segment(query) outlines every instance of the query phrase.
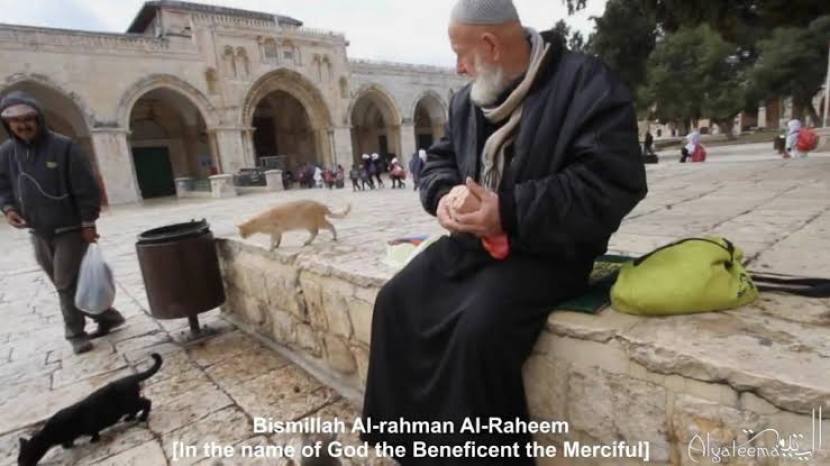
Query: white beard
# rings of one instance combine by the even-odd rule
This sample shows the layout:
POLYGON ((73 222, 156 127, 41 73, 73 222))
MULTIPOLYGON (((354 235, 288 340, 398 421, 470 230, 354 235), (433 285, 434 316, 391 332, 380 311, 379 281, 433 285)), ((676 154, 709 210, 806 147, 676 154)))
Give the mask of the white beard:
POLYGON ((497 100, 501 93, 505 90, 507 86, 504 69, 497 65, 490 65, 484 64, 479 55, 475 55, 475 65, 477 76, 472 84, 471 93, 471 98, 474 103, 480 107, 487 107, 493 105, 497 100))

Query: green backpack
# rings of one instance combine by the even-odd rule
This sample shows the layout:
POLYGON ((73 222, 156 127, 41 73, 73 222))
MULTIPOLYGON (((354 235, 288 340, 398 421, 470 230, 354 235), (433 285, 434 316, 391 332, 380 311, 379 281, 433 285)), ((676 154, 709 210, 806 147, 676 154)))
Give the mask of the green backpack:
POLYGON ((751 303, 758 297, 758 291, 751 278, 742 265, 743 252, 726 239, 718 237, 687 238, 662 247, 623 266, 611 291, 611 302, 616 310, 631 314, 649 316, 663 316, 732 309, 751 303))

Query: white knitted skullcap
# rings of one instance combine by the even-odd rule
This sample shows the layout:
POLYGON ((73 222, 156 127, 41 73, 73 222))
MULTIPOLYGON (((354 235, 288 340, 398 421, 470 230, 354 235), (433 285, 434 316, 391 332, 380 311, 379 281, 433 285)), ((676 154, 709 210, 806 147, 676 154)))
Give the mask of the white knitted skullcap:
POLYGON ((452 11, 450 19, 450 23, 458 23, 480 25, 497 24, 501 24, 520 21, 518 13, 511 0, 458 0, 452 11))
POLYGON ((15 104, 17 105, 12 105, 3 110, 2 114, 0 114, 0 117, 5 118, 11 118, 20 117, 28 115, 37 114, 37 110, 31 106, 27 104, 15 104))

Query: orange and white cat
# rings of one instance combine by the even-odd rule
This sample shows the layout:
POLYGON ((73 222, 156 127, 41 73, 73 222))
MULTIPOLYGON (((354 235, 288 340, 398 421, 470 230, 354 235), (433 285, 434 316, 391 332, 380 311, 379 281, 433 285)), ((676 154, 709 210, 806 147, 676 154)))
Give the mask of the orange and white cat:
POLYGON ((303 245, 308 246, 317 237, 319 229, 324 228, 332 232, 335 242, 337 238, 336 228, 328 221, 326 217, 341 219, 345 217, 351 210, 351 206, 347 205, 346 209, 341 213, 334 213, 325 205, 315 201, 307 200, 301 200, 287 203, 273 207, 260 213, 243 223, 236 226, 241 237, 246 238, 257 233, 271 235, 271 251, 279 246, 282 238, 282 234, 288 231, 304 229, 310 232, 311 236, 303 245))

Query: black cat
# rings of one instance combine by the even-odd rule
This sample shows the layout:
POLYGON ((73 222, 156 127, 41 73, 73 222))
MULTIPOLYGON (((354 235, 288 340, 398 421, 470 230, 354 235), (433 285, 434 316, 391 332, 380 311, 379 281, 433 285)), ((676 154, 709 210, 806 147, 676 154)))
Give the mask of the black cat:
POLYGON ((157 373, 163 363, 160 354, 153 353, 154 364, 146 371, 116 380, 97 390, 83 400, 58 412, 49 419, 40 431, 33 435, 30 440, 20 438, 20 452, 18 458, 18 466, 35 466, 52 447, 60 445, 67 449, 72 447, 76 438, 85 435, 91 436, 91 442, 97 442, 100 438, 100 431, 115 424, 120 420, 131 421, 141 412, 139 421, 146 421, 151 409, 151 401, 140 395, 140 383, 157 373))

